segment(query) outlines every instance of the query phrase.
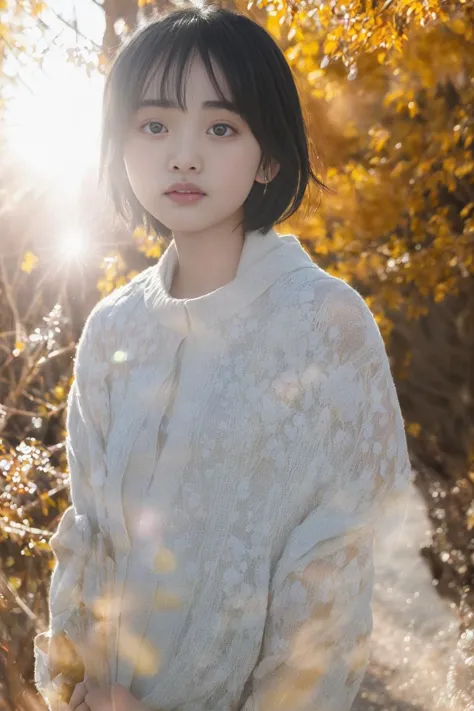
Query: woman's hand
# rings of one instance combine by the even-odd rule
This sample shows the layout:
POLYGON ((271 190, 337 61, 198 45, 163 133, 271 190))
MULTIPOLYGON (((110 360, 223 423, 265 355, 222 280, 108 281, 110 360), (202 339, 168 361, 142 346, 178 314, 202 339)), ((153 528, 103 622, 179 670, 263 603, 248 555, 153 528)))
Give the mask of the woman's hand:
POLYGON ((81 711, 87 711, 88 707, 85 702, 85 698, 88 692, 85 680, 84 680, 76 685, 74 690, 69 701, 69 710, 74 711, 82 706, 81 711))
POLYGON ((54 691, 51 702, 56 710, 56 708, 60 709, 62 705, 68 703, 75 687, 84 677, 84 666, 73 643, 71 642, 66 633, 62 632, 52 636, 49 642, 48 650, 48 671, 54 691))
POLYGON ((61 673, 63 679, 73 685, 79 683, 84 677, 84 665, 79 655, 75 646, 64 631, 53 635, 49 641, 48 656, 48 670, 50 678, 53 679, 61 673))
POLYGON ((101 686, 93 680, 86 679, 78 684, 77 684, 69 702, 69 708, 73 711, 148 711, 126 688, 119 684, 114 684, 111 686, 101 686))

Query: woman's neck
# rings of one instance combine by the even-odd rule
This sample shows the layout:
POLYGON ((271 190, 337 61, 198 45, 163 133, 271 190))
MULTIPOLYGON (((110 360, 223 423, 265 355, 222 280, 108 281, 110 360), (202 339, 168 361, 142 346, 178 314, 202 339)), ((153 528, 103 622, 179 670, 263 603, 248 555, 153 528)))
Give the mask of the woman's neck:
POLYGON ((188 238, 175 238, 175 243, 177 254, 177 261, 169 291, 170 296, 177 299, 194 298, 210 293, 230 282, 235 278, 239 264, 245 237, 235 232, 230 235, 222 236, 208 236, 201 238, 192 237, 188 238))

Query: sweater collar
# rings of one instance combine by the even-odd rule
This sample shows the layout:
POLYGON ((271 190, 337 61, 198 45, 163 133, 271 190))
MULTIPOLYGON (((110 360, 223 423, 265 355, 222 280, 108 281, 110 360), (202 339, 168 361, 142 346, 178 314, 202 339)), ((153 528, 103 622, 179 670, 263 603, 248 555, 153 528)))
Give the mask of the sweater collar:
POLYGON ((147 308, 152 311, 163 325, 185 335, 190 332, 210 328, 218 322, 227 319, 248 305, 257 298, 281 277, 286 274, 302 268, 318 268, 293 234, 280 235, 273 228, 265 234, 257 230, 248 232, 245 238, 236 275, 232 281, 207 294, 195 298, 177 299, 168 294, 177 261, 176 241, 171 241, 157 263, 150 270, 149 277, 144 284, 144 297, 147 308))

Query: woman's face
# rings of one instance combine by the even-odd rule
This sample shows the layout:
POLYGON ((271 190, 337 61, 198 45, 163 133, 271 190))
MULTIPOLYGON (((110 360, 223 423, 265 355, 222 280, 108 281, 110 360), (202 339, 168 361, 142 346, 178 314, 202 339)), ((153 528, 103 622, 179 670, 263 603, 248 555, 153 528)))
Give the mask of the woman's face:
MULTIPOLYGON (((258 143, 244 119, 236 113, 226 108, 203 106, 204 102, 219 100, 199 56, 192 63, 186 86, 185 103, 188 111, 182 111, 179 107, 141 106, 132 118, 124 149, 124 162, 131 187, 137 199, 148 212, 172 231, 173 235, 205 232, 220 225, 235 226, 243 219, 243 205, 256 179, 262 182, 263 172, 259 170, 261 151, 258 143), (174 202, 165 193, 174 182, 193 182, 206 194, 196 202, 182 204, 174 202)), ((150 85, 144 99, 159 99, 156 89, 161 78, 159 74, 150 85)), ((230 100, 227 84, 218 66, 214 62, 213 67, 220 85, 230 100)))

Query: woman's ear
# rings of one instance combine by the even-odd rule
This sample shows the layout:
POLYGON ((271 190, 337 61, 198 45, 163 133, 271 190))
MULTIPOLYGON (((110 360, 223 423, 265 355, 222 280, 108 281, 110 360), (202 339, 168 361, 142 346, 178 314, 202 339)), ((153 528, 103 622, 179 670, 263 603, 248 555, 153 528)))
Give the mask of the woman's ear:
POLYGON ((257 182, 264 183, 269 183, 275 178, 278 173, 280 169, 280 164, 272 160, 271 167, 268 169, 263 168, 265 167, 260 166, 259 170, 255 179, 257 182))

